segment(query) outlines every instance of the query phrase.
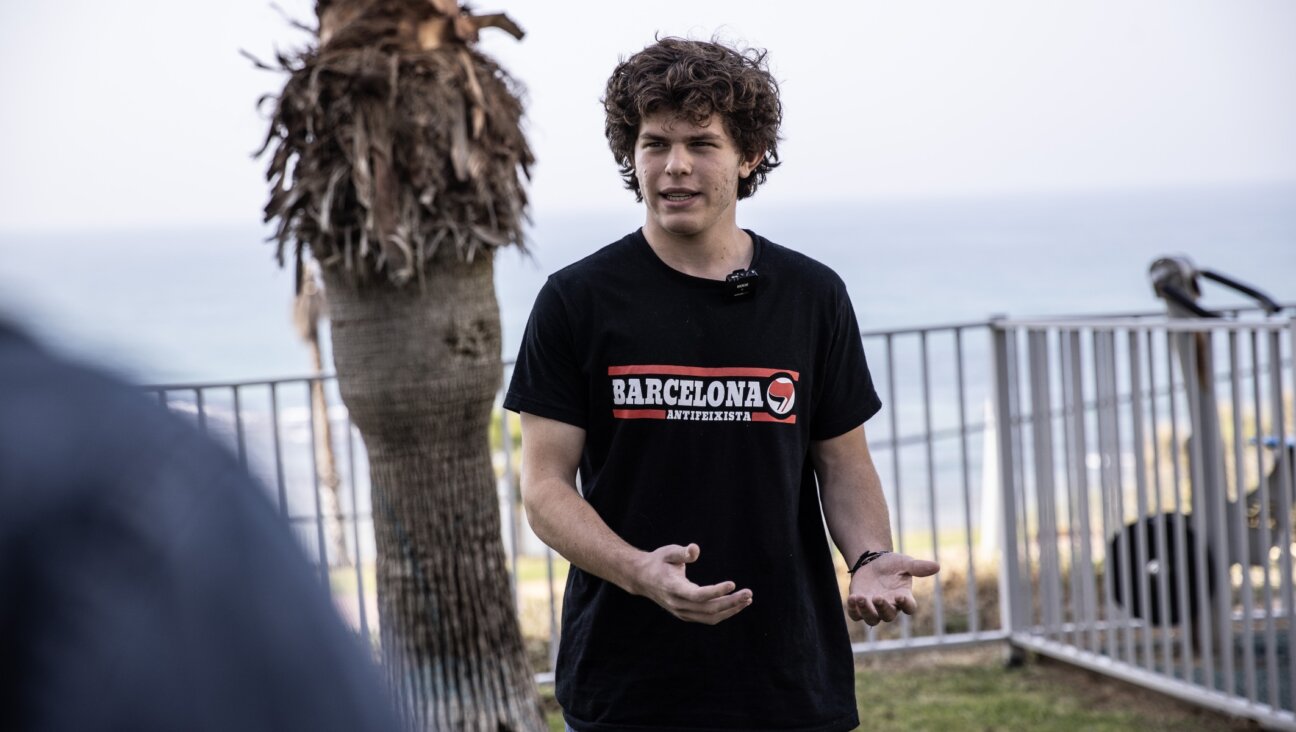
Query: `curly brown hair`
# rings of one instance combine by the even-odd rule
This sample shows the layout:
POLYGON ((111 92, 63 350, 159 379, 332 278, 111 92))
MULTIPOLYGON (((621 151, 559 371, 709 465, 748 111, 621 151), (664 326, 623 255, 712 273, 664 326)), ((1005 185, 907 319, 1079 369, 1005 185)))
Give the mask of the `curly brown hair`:
POLYGON ((618 64, 609 79, 603 101, 605 109, 605 133, 627 188, 635 193, 636 201, 643 200, 634 165, 635 146, 641 122, 646 117, 666 110, 693 124, 701 124, 713 115, 718 115, 745 160, 760 154, 762 158, 751 174, 738 182, 738 199, 748 198, 766 179, 768 172, 779 165, 777 149, 782 112, 777 83, 767 69, 765 49, 736 49, 717 41, 698 41, 667 36, 618 64))

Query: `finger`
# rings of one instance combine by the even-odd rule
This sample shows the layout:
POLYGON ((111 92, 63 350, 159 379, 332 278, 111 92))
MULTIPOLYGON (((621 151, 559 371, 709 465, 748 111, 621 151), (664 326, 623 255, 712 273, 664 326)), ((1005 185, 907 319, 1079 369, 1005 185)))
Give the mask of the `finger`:
POLYGON ((740 605, 721 613, 711 613, 681 612, 676 616, 683 621, 710 625, 715 625, 728 619, 745 609, 746 605, 740 605))
POLYGON ((912 594, 906 593, 896 597, 894 601, 895 607, 906 614, 913 615, 917 612, 917 604, 912 594))
POLYGON ((706 621, 712 625, 717 624, 734 616, 748 607, 752 603, 748 602, 744 602, 723 612, 710 615, 706 621))
POLYGON ((710 620, 711 624, 717 624, 732 617, 740 612, 750 605, 750 601, 737 606, 725 612, 712 615, 710 620))
POLYGON ((694 560, 690 558, 690 549, 696 547, 696 545, 689 545, 688 547, 677 545, 667 545, 662 547, 658 550, 661 554, 664 561, 673 564, 682 564, 689 563, 694 560))
POLYGON ((940 569, 940 564, 934 561, 917 559, 910 558, 906 573, 914 577, 925 577, 934 575, 938 573, 940 569))
POLYGON ((688 603, 701 604, 735 593, 736 587, 735 582, 729 581, 707 586, 699 586, 685 581, 681 586, 675 589, 676 599, 682 603, 688 603))
POLYGON ((717 599, 696 608, 682 608, 677 613, 677 617, 692 622, 715 624, 731 617, 752 604, 752 595, 748 589, 722 598, 717 599))
POLYGON ((848 598, 846 604, 847 613, 851 620, 856 622, 861 621, 863 617, 859 610, 856 602, 854 598, 848 598))
POLYGON ((872 599, 864 596, 854 596, 850 599, 855 603, 861 619, 870 626, 874 626, 878 624, 880 619, 877 609, 872 599))
POLYGON ((694 543, 690 543, 685 549, 685 556, 684 563, 691 563, 696 561, 700 555, 700 547, 694 543))
POLYGON ((716 616, 723 615, 727 617, 748 606, 752 603, 752 593, 748 590, 744 590, 710 601, 697 608, 696 613, 705 616, 716 616))
POLYGON ((876 604, 880 621, 888 623, 894 621, 898 615, 897 606, 883 599, 879 599, 876 604))

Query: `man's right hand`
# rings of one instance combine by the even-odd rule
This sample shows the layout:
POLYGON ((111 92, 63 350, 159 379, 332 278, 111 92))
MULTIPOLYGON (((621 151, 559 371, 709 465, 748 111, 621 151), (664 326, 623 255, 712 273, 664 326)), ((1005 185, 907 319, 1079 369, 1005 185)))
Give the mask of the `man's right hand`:
POLYGON ((618 537, 576 489, 575 479, 586 435, 581 427, 523 412, 521 419, 523 435, 522 494, 529 522, 538 537, 578 567, 633 594, 646 597, 682 621, 715 624, 728 619, 752 603, 752 593, 749 589, 737 590, 734 581, 702 587, 686 579, 685 566, 697 560, 700 550, 697 544, 664 546, 647 553, 618 537))
POLYGON ((643 555, 636 573, 635 593, 650 599, 680 620, 715 625, 735 615, 752 603, 752 592, 748 589, 736 590, 735 582, 729 581, 707 586, 700 586, 688 580, 685 571, 686 565, 696 561, 700 554, 700 548, 695 543, 687 546, 667 545, 643 555))

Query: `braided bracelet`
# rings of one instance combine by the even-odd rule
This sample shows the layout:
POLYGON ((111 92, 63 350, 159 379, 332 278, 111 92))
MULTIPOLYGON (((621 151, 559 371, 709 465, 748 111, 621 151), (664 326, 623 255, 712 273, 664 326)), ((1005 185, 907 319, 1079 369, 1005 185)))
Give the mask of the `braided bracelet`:
POLYGON ((891 553, 889 550, 874 551, 870 550, 863 553, 847 572, 852 575, 861 568, 872 562, 883 555, 891 553))

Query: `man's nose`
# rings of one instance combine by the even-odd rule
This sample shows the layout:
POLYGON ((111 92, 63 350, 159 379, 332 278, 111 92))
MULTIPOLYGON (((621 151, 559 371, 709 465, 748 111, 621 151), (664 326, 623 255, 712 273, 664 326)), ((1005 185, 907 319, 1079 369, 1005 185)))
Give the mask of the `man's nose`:
POLYGON ((683 175, 691 172, 691 159, 686 148, 682 146, 672 146, 668 155, 666 163, 665 172, 670 175, 683 175))

